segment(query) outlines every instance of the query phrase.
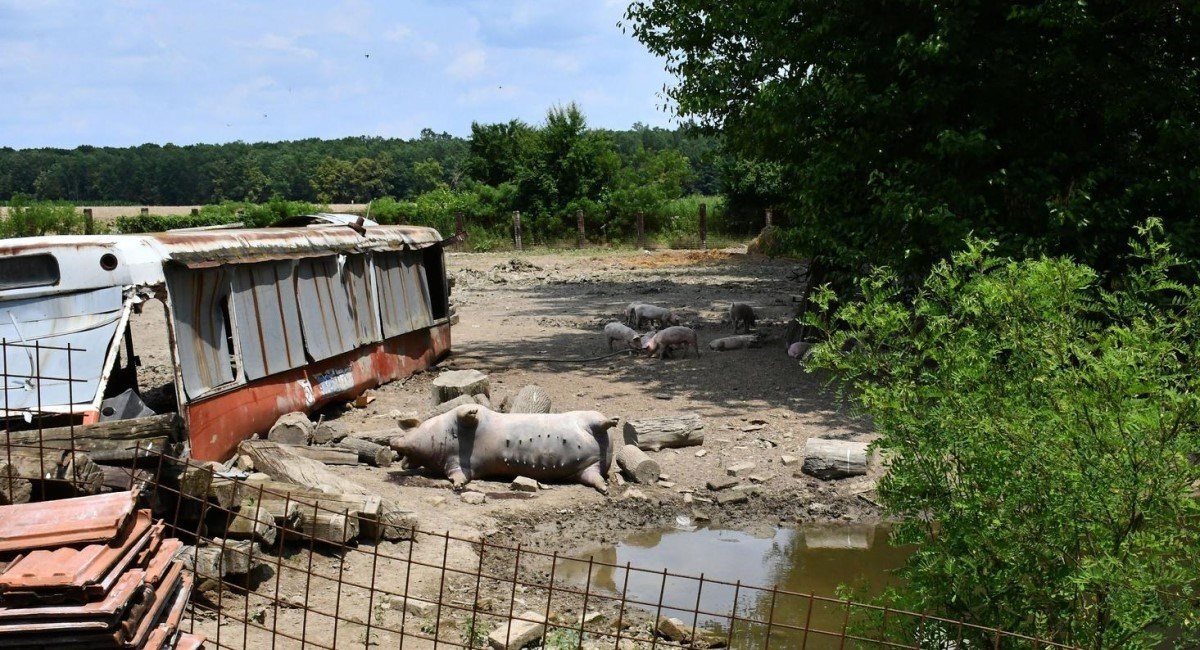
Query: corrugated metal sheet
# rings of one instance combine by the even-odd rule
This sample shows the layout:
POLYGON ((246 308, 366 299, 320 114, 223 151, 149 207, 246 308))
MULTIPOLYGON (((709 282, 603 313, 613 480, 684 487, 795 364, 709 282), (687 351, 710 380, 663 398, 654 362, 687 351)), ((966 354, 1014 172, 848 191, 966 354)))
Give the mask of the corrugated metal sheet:
POLYGON ((49 548, 69 544, 107 542, 117 536, 130 520, 135 506, 135 495, 129 491, 108 494, 6 506, 0 506, 0 552, 49 548))
POLYGON ((169 265, 166 275, 176 339, 185 392, 189 398, 195 398, 217 387, 234 381, 233 359, 228 350, 230 333, 226 327, 231 270, 225 267, 209 269, 188 269, 169 265))
POLYGON ((236 266, 233 275, 234 308, 244 374, 250 380, 302 366, 305 362, 304 343, 295 295, 295 263, 290 260, 270 263, 236 266))
POLYGON ((320 361, 355 348, 357 328, 353 325, 354 317, 350 310, 349 299, 340 275, 337 257, 325 257, 300 260, 297 265, 297 294, 306 349, 314 360, 320 361))
POLYGON ((441 235, 435 229, 413 226, 375 226, 366 228, 363 235, 350 228, 286 228, 227 230, 198 232, 170 232, 151 235, 162 245, 169 259, 191 266, 211 265, 304 257, 379 250, 419 249, 434 245, 441 241, 441 235))
POLYGON ((60 407, 93 403, 100 388, 104 362, 112 347, 117 329, 126 311, 121 286, 78 293, 20 299, 0 303, 0 339, 10 344, 3 346, 4 360, 0 372, 6 372, 5 391, 0 407, 13 410, 60 407), (47 349, 34 350, 34 344, 56 348, 73 347, 69 360, 66 350, 47 349), (67 383, 68 374, 78 381, 67 383))
POLYGON ((400 252, 377 253, 374 258, 377 274, 381 316, 384 336, 388 338, 428 327, 432 324, 431 300, 420 253, 404 251, 400 252))
POLYGON ((371 289, 373 264, 368 256, 347 256, 342 266, 342 276, 350 302, 350 310, 354 317, 356 341, 359 345, 364 345, 382 340, 379 315, 371 289))

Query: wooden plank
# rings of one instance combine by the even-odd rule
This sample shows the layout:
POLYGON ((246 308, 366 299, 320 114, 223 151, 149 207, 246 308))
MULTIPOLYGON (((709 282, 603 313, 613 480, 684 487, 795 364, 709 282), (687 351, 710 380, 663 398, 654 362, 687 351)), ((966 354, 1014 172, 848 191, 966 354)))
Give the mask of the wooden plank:
POLYGON ((288 445, 289 451, 302 457, 317 461, 327 465, 359 465, 359 456, 356 451, 329 447, 303 446, 288 445))

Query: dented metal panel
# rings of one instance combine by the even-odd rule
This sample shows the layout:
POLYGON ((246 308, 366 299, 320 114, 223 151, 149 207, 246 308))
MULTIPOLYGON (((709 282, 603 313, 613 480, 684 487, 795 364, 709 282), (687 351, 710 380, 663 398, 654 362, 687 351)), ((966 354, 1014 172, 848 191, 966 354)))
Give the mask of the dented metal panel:
POLYGON ((87 543, 105 543, 117 537, 125 527, 135 508, 135 494, 131 492, 117 492, 110 494, 70 498, 45 502, 0 506, 0 552, 48 548, 60 545, 87 543))
POLYGON ((441 241, 441 235, 434 229, 412 226, 374 226, 363 229, 362 233, 352 228, 279 228, 228 230, 195 232, 168 232, 151 235, 163 246, 171 260, 190 266, 212 266, 224 264, 300 258, 343 253, 357 253, 376 250, 415 250, 434 245, 441 241))
POLYGON ((378 311, 371 288, 371 277, 373 266, 367 255, 346 256, 342 269, 342 275, 350 303, 350 310, 354 318, 356 344, 363 345, 382 340, 378 311))
POLYGON ((428 327, 432 324, 431 300, 420 253, 414 252, 398 251, 376 254, 374 258, 376 269, 377 285, 384 336, 388 338, 428 327))
POLYGON ((4 359, 0 371, 7 374, 0 409, 18 410, 89 405, 95 401, 105 372, 105 362, 115 341, 115 334, 127 308, 121 286, 75 293, 26 298, 0 302, 0 338, 8 344, 3 347, 4 359), (67 345, 73 349, 68 358, 67 345), (68 383, 68 376, 77 380, 68 383))
POLYGON ((224 267, 208 269, 187 269, 172 265, 165 269, 176 344, 185 394, 193 400, 217 387, 234 381, 233 358, 229 350, 230 333, 227 326, 231 271, 224 267))
POLYGON ((244 375, 250 380, 302 366, 306 363, 300 317, 295 294, 295 265, 291 260, 236 266, 233 273, 234 310, 244 375))
POLYGON ((348 296, 340 273, 338 258, 334 257, 305 259, 298 262, 296 286, 305 345, 311 357, 317 362, 356 348, 357 329, 354 324, 355 315, 351 313, 348 296))

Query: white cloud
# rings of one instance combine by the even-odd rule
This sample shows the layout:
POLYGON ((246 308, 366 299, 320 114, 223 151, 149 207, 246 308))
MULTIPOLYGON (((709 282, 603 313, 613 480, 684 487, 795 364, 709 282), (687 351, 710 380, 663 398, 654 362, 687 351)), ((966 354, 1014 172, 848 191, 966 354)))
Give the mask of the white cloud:
POLYGON ((413 33, 413 28, 403 24, 398 24, 393 27, 383 32, 382 36, 385 41, 394 42, 401 42, 409 39, 413 33))
POLYGON ((263 50, 311 59, 317 57, 317 51, 311 48, 298 45, 295 37, 286 37, 272 32, 264 35, 249 46, 263 50))
POLYGON ((471 49, 458 54, 445 69, 446 74, 455 79, 468 80, 479 76, 487 69, 487 53, 481 49, 471 49))

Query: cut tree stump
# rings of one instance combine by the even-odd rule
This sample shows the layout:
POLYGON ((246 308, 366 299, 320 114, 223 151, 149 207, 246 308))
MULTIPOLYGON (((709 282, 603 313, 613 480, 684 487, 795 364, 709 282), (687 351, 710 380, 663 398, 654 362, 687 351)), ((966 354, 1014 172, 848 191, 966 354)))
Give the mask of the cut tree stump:
POLYGON ((356 453, 358 460, 377 467, 389 467, 396 456, 396 452, 389 447, 378 444, 362 438, 346 437, 336 443, 336 447, 356 453))
MULTIPOLYGON (((270 476, 275 480, 315 489, 328 485, 334 490, 353 495, 371 495, 370 491, 362 485, 334 474, 321 463, 294 454, 286 447, 268 441, 248 440, 239 444, 238 451, 251 457, 257 470, 270 476)), ((392 541, 410 538, 415 524, 411 512, 404 509, 391 499, 383 499, 377 517, 366 535, 392 541)), ((364 513, 363 518, 369 519, 364 513)))
POLYGON ((675 413, 656 418, 648 418, 626 421, 623 428, 624 444, 632 444, 643 450, 658 451, 664 448, 671 448, 702 445, 704 441, 703 424, 700 415, 693 413, 675 413))
POLYGON ((459 370, 443 372, 431 381, 432 405, 436 406, 461 395, 471 395, 482 394, 490 397, 490 384, 487 375, 475 370, 459 370))
POLYGON ((805 474, 824 480, 838 479, 866 474, 868 465, 867 443, 855 442, 818 438, 809 438, 805 443, 803 464, 801 470, 805 474))
POLYGON ((285 414, 279 417, 268 433, 267 440, 277 443, 304 446, 311 444, 315 426, 305 413, 296 411, 285 414))
POLYGON ((229 575, 243 575, 249 573, 252 567, 263 563, 264 554, 253 550, 253 542, 249 540, 224 540, 215 537, 208 545, 200 547, 184 545, 175 557, 199 578, 219 579, 229 575))
POLYGON ((525 385, 511 402, 509 413, 551 413, 551 399, 544 389, 536 385, 525 385))
POLYGON ((658 480, 661 473, 659 465, 635 445, 628 444, 621 447, 616 454, 616 461, 619 467, 635 482, 642 484, 653 484, 658 480))
POLYGON ((422 420, 427 420, 450 411, 462 405, 477 405, 478 403, 472 395, 461 395, 438 404, 427 412, 422 420))

